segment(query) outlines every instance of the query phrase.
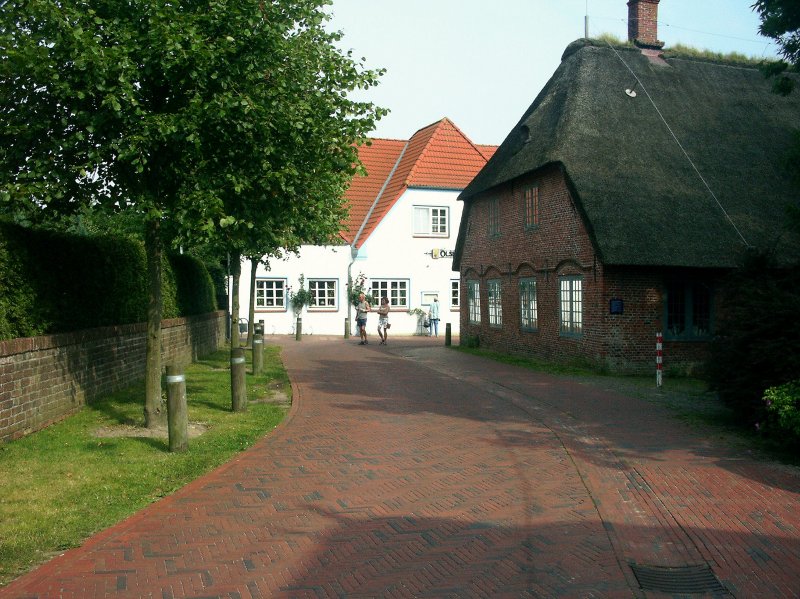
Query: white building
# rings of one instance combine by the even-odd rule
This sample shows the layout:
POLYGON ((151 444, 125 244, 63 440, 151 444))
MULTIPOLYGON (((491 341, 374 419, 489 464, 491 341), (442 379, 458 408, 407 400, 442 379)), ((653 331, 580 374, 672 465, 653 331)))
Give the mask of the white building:
MULTIPOLYGON (((434 297, 438 297, 440 308, 439 334, 443 335, 448 322, 454 335, 458 333, 460 297, 459 274, 452 271, 452 260, 462 209, 457 197, 497 148, 473 144, 452 122, 445 118, 418 131, 408 140, 374 139, 358 151, 368 175, 355 178, 345 196, 350 208, 349 221, 341 233, 342 245, 302 246, 299 255, 270 261, 269 269, 261 264, 256 271, 254 321, 264 321, 264 334, 294 334, 297 316, 290 303, 291 294, 299 289, 301 277, 316 301, 301 311, 303 334, 344 335, 347 320, 356 334, 355 313, 347 303, 348 276, 355 282, 363 275, 365 289, 376 297, 387 296, 390 301, 391 335, 423 334, 421 313, 426 313, 434 297)), ((244 263, 240 285, 240 305, 244 311, 250 305, 249 263, 244 263)), ((368 319, 368 333, 373 335, 377 327, 377 314, 368 319)))

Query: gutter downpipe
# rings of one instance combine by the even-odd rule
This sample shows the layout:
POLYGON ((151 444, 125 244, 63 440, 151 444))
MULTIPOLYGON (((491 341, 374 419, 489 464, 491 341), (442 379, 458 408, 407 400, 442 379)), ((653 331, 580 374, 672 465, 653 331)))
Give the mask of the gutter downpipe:
POLYGON ((351 273, 352 266, 358 254, 358 249, 355 245, 355 240, 350 246, 350 260, 347 269, 347 316, 345 326, 344 338, 349 339, 351 335, 352 303, 350 300, 350 296, 352 288, 352 271, 351 273))
POLYGON ((384 182, 380 190, 372 204, 350 246, 350 250, 351 258, 349 263, 347 272, 348 276, 348 287, 347 302, 348 306, 347 321, 345 327, 345 338, 349 338, 350 334, 352 307, 350 299, 350 292, 352 288, 352 266, 359 252, 357 245, 358 241, 378 203, 382 197, 389 183, 392 179, 409 145, 407 140, 397 160, 393 166, 391 171, 384 182))

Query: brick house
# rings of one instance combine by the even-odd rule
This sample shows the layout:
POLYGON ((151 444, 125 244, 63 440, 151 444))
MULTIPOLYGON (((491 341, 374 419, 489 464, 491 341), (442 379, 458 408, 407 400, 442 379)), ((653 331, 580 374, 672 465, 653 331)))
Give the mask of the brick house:
POLYGON ((768 250, 789 261, 800 257, 800 242, 786 229, 786 206, 799 206, 798 188, 784 170, 794 131, 800 128, 800 93, 778 96, 758 68, 668 54, 657 39, 657 0, 629 0, 629 36, 634 45, 622 47, 584 39, 569 44, 558 69, 481 172, 458 197, 465 203, 453 262, 462 286, 461 343, 477 337, 482 347, 558 360, 583 360, 619 373, 654 370, 656 332, 664 333, 664 368, 689 372, 704 360, 714 331, 719 283, 749 249, 768 250))

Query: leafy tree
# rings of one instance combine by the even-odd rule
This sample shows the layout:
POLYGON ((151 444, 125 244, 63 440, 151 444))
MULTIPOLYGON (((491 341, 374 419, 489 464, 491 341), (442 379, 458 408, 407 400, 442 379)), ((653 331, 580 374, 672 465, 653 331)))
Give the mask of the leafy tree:
POLYGON ((251 247, 255 237, 265 247, 278 247, 288 238, 310 238, 330 230, 332 222, 341 220, 341 193, 357 162, 355 147, 383 113, 370 103, 349 101, 347 91, 374 86, 380 73, 368 70, 334 47, 341 34, 324 31, 326 0, 97 0, 5 0, 0 5, 0 114, 5 126, 0 133, 0 207, 20 220, 34 223, 71 214, 88 207, 113 211, 134 210, 145 222, 150 284, 147 343, 146 424, 152 427, 160 416, 160 383, 161 257, 165 239, 189 246, 218 237, 237 255, 251 247))
POLYGON ((785 95, 791 92, 794 86, 794 81, 784 74, 792 67, 796 69, 800 63, 800 4, 795 0, 758 0, 751 6, 759 14, 761 21, 759 28, 759 33, 776 41, 780 47, 780 52, 785 60, 768 64, 765 68, 768 75, 775 77, 774 87, 777 92, 785 95))

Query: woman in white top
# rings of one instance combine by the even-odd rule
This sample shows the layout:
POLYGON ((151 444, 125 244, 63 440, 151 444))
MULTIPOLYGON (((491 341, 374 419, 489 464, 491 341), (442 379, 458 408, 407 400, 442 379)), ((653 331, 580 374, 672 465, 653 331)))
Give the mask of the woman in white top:
POLYGON ((388 330, 390 326, 388 319, 388 314, 390 310, 389 301, 387 297, 382 297, 381 304, 378 308, 377 311, 379 315, 378 328, 378 333, 381 339, 381 344, 385 345, 388 338, 388 330))

